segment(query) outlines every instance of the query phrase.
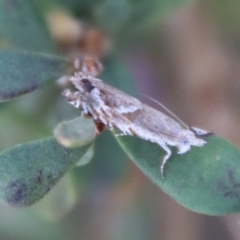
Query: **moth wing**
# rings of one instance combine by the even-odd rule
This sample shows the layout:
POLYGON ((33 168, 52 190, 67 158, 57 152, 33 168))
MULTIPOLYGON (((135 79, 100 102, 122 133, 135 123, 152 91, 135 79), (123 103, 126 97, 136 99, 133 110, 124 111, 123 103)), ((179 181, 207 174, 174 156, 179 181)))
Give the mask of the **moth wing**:
POLYGON ((105 82, 96 81, 98 82, 94 82, 93 86, 97 87, 101 92, 102 93, 105 104, 112 108, 112 109, 120 114, 134 113, 134 112, 139 110, 142 109, 142 103, 137 99, 117 89, 116 88, 104 83, 105 82))
POLYGON ((143 109, 141 113, 139 114, 138 119, 141 125, 142 125, 149 130, 156 133, 156 132, 172 138, 178 138, 178 133, 183 129, 179 123, 177 121, 161 112, 154 109, 146 105, 143 105, 143 109))

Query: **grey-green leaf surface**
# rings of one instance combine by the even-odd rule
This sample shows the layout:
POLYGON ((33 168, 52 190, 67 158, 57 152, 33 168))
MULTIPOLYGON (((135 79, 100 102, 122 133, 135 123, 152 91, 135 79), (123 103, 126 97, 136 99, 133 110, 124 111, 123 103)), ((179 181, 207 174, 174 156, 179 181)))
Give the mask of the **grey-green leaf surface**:
POLYGON ((81 116, 74 119, 68 121, 64 121, 58 124, 54 130, 54 135, 58 142, 64 146, 64 147, 71 148, 80 147, 85 145, 91 142, 95 139, 96 136, 95 125, 92 119, 86 118, 82 116, 81 116))
POLYGON ((5 0, 0 0, 0 40, 7 43, 5 44, 10 46, 8 47, 27 50, 45 52, 49 52, 49 53, 54 51, 54 45, 51 38, 47 28, 47 25, 37 6, 36 5, 35 1, 29 0, 11 0, 13 1, 5 0))
POLYGON ((78 162, 88 149, 88 145, 80 148, 68 149, 57 143, 53 137, 48 137, 50 138, 35 141, 19 145, 7 150, 0 154, 0 201, 7 204, 18 207, 30 205, 39 200, 51 189, 66 172, 78 162))
POLYGON ((78 167, 81 166, 88 164, 90 162, 94 155, 94 145, 93 143, 82 157, 82 158, 74 165, 78 167))
POLYGON ((0 50, 0 101, 5 101, 10 100, 18 96, 32 91, 36 89, 46 83, 55 80, 66 73, 67 69, 68 62, 65 58, 47 54, 34 53, 22 51, 4 50, 0 50))
POLYGON ((223 215, 240 212, 240 152, 231 143, 217 136, 211 136, 207 138, 207 144, 203 147, 194 147, 188 152, 182 155, 177 154, 173 147, 173 154, 167 163, 164 170, 164 180, 162 177, 159 169, 163 158, 166 153, 156 144, 133 137, 119 137, 118 140, 126 152, 142 171, 165 192, 182 205, 196 212, 212 215, 223 215))

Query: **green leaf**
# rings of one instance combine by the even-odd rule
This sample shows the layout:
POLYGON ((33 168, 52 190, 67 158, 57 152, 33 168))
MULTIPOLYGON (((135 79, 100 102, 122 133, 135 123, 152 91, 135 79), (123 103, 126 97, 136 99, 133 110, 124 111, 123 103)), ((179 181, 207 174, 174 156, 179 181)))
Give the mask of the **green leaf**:
POLYGON ((83 156, 75 165, 75 166, 79 167, 77 166, 82 166, 88 164, 90 162, 94 155, 94 144, 92 144, 83 156))
POLYGON ((46 52, 54 52, 54 46, 51 38, 48 32, 46 23, 38 8, 36 7, 36 3, 31 0, 15 0, 11 1, 7 0, 0 0, 0 37, 1 41, 6 42, 10 47, 28 50, 46 52))
POLYGON ((19 145, 8 150, 0 154, 0 201, 7 204, 18 207, 30 205, 39 200, 48 192, 69 169, 74 166, 85 153, 88 150, 89 146, 85 146, 81 148, 71 149, 67 149, 57 143, 53 137, 49 137, 49 138, 19 145))
POLYGON ((89 119, 82 116, 81 116, 74 119, 68 121, 64 121, 58 124, 56 128, 54 130, 54 135, 58 142, 64 146, 64 147, 71 148, 80 147, 85 145, 91 142, 95 139, 96 135, 95 125, 92 119, 89 119))
POLYGON ((36 89, 42 85, 48 82, 55 80, 66 73, 67 66, 68 62, 65 58, 52 55, 36 53, 32 53, 23 51, 0 50, 0 101, 5 101, 10 100, 18 96, 32 91, 36 89))
POLYGON ((240 153, 234 146, 225 140, 215 136, 212 136, 207 139, 207 144, 203 147, 192 147, 190 151, 182 155, 177 154, 173 147, 173 154, 167 163, 164 170, 164 180, 160 173, 160 165, 164 156, 166 153, 156 144, 136 138, 127 136, 129 137, 119 137, 118 140, 126 152, 143 172, 165 192, 182 205, 196 212, 212 215, 223 215, 240 212, 240 153))

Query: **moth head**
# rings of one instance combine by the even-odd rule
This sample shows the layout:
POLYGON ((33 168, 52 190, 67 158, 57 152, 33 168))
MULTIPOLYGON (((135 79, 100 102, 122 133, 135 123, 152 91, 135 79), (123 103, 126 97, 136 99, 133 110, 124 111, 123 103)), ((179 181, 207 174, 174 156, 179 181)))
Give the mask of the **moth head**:
POLYGON ((77 72, 73 75, 75 76, 70 77, 69 79, 74 85, 77 89, 79 91, 83 93, 90 93, 95 87, 93 86, 93 82, 96 81, 100 81, 99 79, 95 78, 92 76, 88 74, 81 72, 77 72))
POLYGON ((80 83, 82 87, 82 88, 84 91, 89 93, 95 88, 89 80, 90 79, 84 78, 86 79, 82 79, 80 83))

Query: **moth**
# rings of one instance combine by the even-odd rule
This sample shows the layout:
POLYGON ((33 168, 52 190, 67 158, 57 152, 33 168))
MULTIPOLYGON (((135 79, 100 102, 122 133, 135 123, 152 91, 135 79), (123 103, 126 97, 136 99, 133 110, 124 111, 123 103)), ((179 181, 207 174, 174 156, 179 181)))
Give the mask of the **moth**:
MULTIPOLYGON (((209 132, 196 128, 187 126, 175 115, 169 116, 147 105, 142 103, 137 99, 105 83, 101 80, 86 73, 80 71, 75 73, 76 74, 68 79, 72 82, 76 89, 76 91, 72 91, 68 89, 64 90, 63 94, 71 105, 81 110, 83 115, 86 117, 90 117, 94 120, 96 127, 96 132, 99 134, 106 128, 110 130, 119 130, 121 135, 125 135, 136 136, 140 138, 157 144, 166 151, 166 155, 164 157, 160 167, 160 171, 163 178, 164 167, 172 153, 169 146, 175 146, 178 150, 178 154, 183 154, 190 150, 192 146, 202 147, 207 142, 202 138, 209 132)), ((169 110, 159 103, 164 109, 170 112, 169 110)))

